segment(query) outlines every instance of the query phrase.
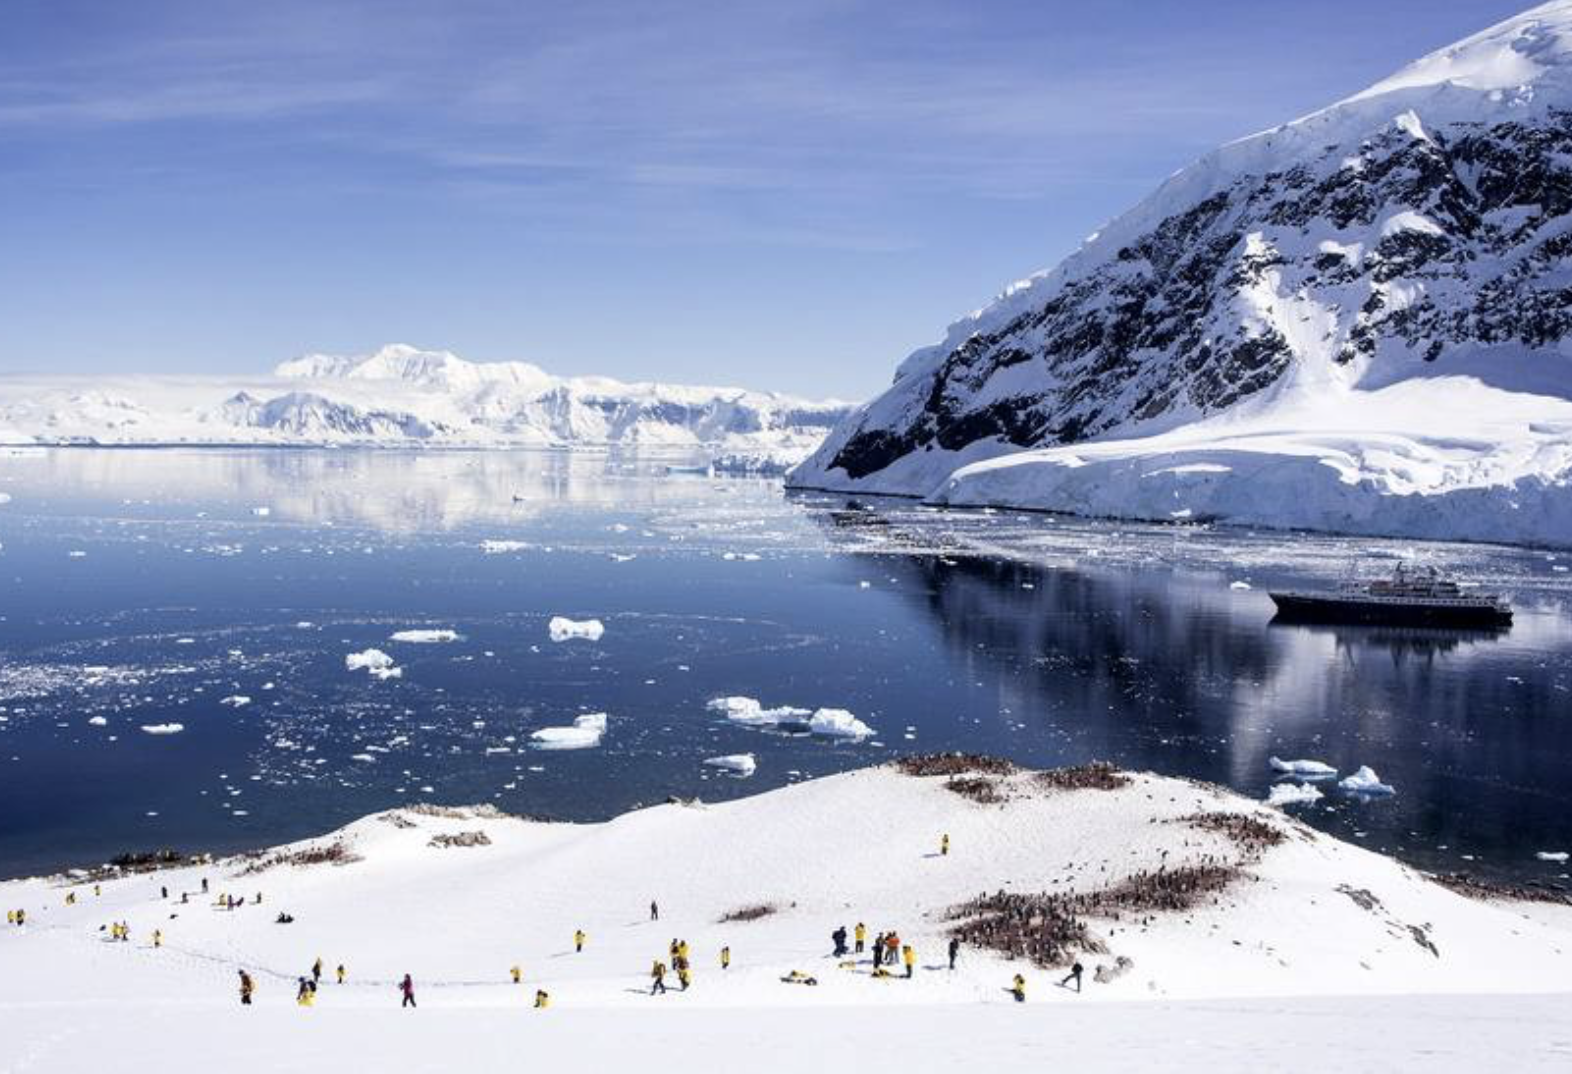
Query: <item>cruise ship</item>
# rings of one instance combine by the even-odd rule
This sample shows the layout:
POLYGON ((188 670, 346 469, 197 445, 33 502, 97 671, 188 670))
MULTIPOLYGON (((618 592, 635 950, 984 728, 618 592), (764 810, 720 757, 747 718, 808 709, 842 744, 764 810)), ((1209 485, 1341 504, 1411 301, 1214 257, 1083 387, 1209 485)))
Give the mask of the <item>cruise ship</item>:
POLYGON ((1503 628, 1512 622, 1513 608, 1498 595, 1464 592, 1456 583, 1440 575, 1434 568, 1398 566, 1391 578, 1350 584, 1333 591, 1285 591, 1269 593, 1278 610, 1278 619, 1286 621, 1408 625, 1459 628, 1503 628))

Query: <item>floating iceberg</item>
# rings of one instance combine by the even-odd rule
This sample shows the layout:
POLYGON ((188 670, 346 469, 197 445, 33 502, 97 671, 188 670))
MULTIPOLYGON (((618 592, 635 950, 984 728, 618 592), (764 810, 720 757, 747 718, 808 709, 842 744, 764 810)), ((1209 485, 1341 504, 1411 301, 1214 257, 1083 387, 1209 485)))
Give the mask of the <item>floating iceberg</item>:
POLYGON ((1541 851, 1536 853, 1536 858, 1541 861, 1555 863, 1566 863, 1572 855, 1565 851, 1551 852, 1541 851))
POLYGON ((815 711, 809 723, 809 729, 811 733, 828 737, 859 739, 869 737, 874 733, 872 728, 855 717, 851 712, 841 709, 822 708, 815 711))
POLYGON ((812 710, 788 706, 765 709, 757 699, 743 696, 731 696, 713 699, 706 705, 709 710, 723 715, 729 720, 749 726, 777 728, 804 731, 808 730, 812 710))
POLYGON ((1342 789, 1352 793, 1368 795, 1395 795, 1395 788, 1380 781, 1375 771, 1368 766, 1361 766, 1355 773, 1341 780, 1338 785, 1342 789))
POLYGON ((803 731, 826 737, 858 739, 872 736, 873 730, 847 710, 827 708, 812 710, 790 706, 766 708, 756 699, 743 696, 730 696, 712 699, 706 706, 710 711, 720 713, 730 720, 749 726, 766 727, 790 731, 803 731))
POLYGON ((753 754, 736 754, 709 758, 704 761, 704 765, 722 769, 741 777, 751 776, 755 772, 757 763, 753 754))
POLYGON ((1273 755, 1268 762, 1274 771, 1309 779, 1329 778, 1337 775, 1337 769, 1320 761, 1305 759, 1285 761, 1273 755))
POLYGON ((242 707, 251 703, 252 699, 248 696, 244 695, 232 695, 221 699, 218 704, 231 707, 238 708, 242 707))
POLYGON ((372 676, 383 680, 402 677, 402 669, 396 666, 392 658, 381 650, 371 648, 361 652, 345 655, 345 665, 348 670, 367 670, 372 676))
POLYGON ((560 616, 555 616, 549 621, 548 628, 551 641, 560 642, 575 639, 595 641, 601 638, 605 629, 603 623, 596 619, 577 621, 560 616))
POLYGON ((395 632, 389 638, 394 642, 421 644, 431 644, 451 642, 457 640, 459 636, 456 632, 450 629, 414 629, 395 632))
POLYGON ((1286 782, 1276 784, 1271 787, 1266 801, 1268 805, 1281 808, 1290 805, 1307 804, 1321 799, 1323 795, 1316 787, 1306 784, 1286 782))
POLYGON ((598 747, 606 730, 608 718, 607 713, 593 713, 577 717, 571 726, 545 728, 532 732, 531 738, 535 748, 560 750, 598 747))
POLYGON ((145 733, 152 735, 170 735, 180 733, 185 729, 182 723, 164 723, 163 724, 141 725, 141 730, 145 733))

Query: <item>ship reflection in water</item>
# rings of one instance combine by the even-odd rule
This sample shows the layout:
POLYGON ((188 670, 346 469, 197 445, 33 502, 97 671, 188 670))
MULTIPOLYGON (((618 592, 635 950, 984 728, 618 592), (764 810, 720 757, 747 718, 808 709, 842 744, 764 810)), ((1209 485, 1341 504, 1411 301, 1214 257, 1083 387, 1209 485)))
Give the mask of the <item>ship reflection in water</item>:
MULTIPOLYGON (((1205 548, 1190 548, 1187 534, 1147 535, 1147 551, 1104 568, 1110 554, 1092 524, 1059 521, 1060 539, 1035 550, 1023 541, 995 539, 1000 520, 958 537, 952 523, 938 550, 932 529, 913 509, 881 505, 827 511, 820 519, 839 541, 878 553, 881 566, 905 572, 897 589, 927 614, 959 664, 978 681, 998 681, 998 719, 1021 729, 1014 754, 1031 764, 1074 762, 1095 758, 1218 782, 1262 798, 1275 777, 1267 761, 1273 755, 1322 759, 1346 773, 1368 763, 1400 791, 1389 802, 1362 801, 1330 790, 1325 801, 1295 812, 1313 825, 1433 869, 1535 875, 1536 851, 1572 845, 1572 791, 1565 777, 1572 761, 1572 624, 1564 603, 1527 602, 1516 620, 1463 628, 1299 620, 1275 611, 1268 594, 1219 574, 1231 537, 1204 534, 1205 548), (1066 528, 1088 543, 1071 552, 1066 528)), ((1237 549, 1259 587, 1310 586, 1303 566, 1262 567, 1271 554, 1258 547, 1237 549)), ((1295 538, 1281 537, 1278 561, 1293 560, 1295 538)), ((1466 592, 1435 590, 1440 599, 1468 598, 1466 592)), ((1481 557, 1528 553, 1476 550, 1481 557)), ((1320 571, 1339 568, 1334 556, 1320 571)))

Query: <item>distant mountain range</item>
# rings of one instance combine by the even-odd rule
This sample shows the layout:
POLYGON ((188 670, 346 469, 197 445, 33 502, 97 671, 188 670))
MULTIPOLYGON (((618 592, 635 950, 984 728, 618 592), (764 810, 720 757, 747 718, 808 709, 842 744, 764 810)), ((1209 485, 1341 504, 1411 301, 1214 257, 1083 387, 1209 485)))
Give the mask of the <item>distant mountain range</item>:
POLYGON ((1012 286, 991 305, 951 325, 943 340, 906 358, 886 393, 855 411, 789 479, 798 486, 919 496, 938 503, 1021 506, 1105 516, 1230 522, 1354 532, 1572 544, 1572 1, 1556 0, 1419 60, 1390 78, 1325 110, 1220 148, 1175 175, 1054 269, 1012 286))
POLYGON ((473 363, 446 352, 393 344, 363 356, 309 355, 281 363, 270 378, 123 377, 95 378, 0 377, 0 442, 35 444, 227 444, 494 447, 525 446, 592 447, 619 446, 668 451, 704 451, 722 468, 775 471, 803 458, 850 409, 846 404, 737 389, 625 383, 600 377, 556 377, 527 362, 473 363))

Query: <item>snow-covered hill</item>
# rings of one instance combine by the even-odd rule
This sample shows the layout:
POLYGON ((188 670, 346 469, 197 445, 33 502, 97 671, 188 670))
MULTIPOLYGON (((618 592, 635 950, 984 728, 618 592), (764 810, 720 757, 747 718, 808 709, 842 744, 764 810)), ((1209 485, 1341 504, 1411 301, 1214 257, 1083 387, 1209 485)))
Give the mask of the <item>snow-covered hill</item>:
POLYGON ((447 352, 392 345, 365 356, 310 355, 282 363, 271 378, 246 381, 212 378, 134 377, 104 378, 0 378, 0 442, 67 444, 350 444, 376 446, 633 446, 651 449, 702 449, 735 468, 773 468, 801 460, 848 409, 844 404, 736 389, 624 383, 600 377, 559 378, 526 363, 471 363, 447 352))
POLYGON ((1176 175, 1053 270, 1023 281, 902 362, 892 388, 848 418, 791 477, 800 486, 919 495, 953 503, 990 503, 1159 519, 1207 516, 1243 523, 1443 537, 1572 542, 1572 1, 1556 0, 1425 58, 1362 93, 1294 122, 1221 147, 1176 175))
POLYGON ((616 1039, 611 1070, 690 1047, 699 1069, 797 1069, 811 1055, 831 1070, 865 1065, 869 1049, 919 1070, 948 1069, 988 1055, 987 1069, 1038 1069, 1078 1031, 1077 1069, 1162 1069, 1199 1034, 1209 1043, 1194 1064, 1209 1070, 1268 1069, 1310 1047, 1330 1069, 1429 1069, 1468 1057, 1511 1055, 1534 1067, 1567 1041, 1571 920, 1565 907, 1466 898, 1385 857, 1317 833, 1273 809, 1194 782, 1089 769, 1049 775, 972 761, 924 775, 894 766, 835 776, 720 805, 668 804, 589 826, 526 821, 483 809, 409 808, 372 816, 328 836, 263 854, 136 875, 0 882, 0 902, 26 911, 26 924, 0 933, 0 1054, 31 1070, 210 1069, 218 1051, 226 1071, 303 1069, 353 1055, 390 1030, 401 1040, 387 1055, 392 1069, 443 1069, 457 1047, 476 1069, 492 1069, 508 1050, 467 1039, 501 1037, 574 1068, 593 1040, 616 1039), (830 931, 864 922, 873 937, 891 929, 915 950, 912 974, 875 975, 869 953, 830 954, 830 931), (676 936, 690 944, 692 988, 651 997, 649 972, 676 936), (320 959, 325 973, 313 1010, 295 1008, 296 979, 320 959), (379 1017, 399 1013, 395 982, 411 973, 419 1006, 394 1027, 379 1017), (241 968, 258 982, 255 1006, 245 1011, 235 997, 241 968), (1057 985, 1073 960, 1086 966, 1081 992, 1057 985), (798 1052, 824 1029, 845 1047, 798 1052), (777 1031, 749 1042, 735 1027, 766 1025, 777 1031), (945 946, 955 929, 964 939, 953 970, 945 946), (129 924, 128 942, 108 940, 108 922, 129 924), (1024 1004, 1008 991, 1017 972, 1026 979, 1024 1004), (532 1009, 537 988, 550 993, 549 1009, 532 1009), (1488 998, 1440 1004, 1435 997, 1477 994, 1488 998), (244 899, 233 910, 213 905, 225 894, 244 899), (1166 1048, 1148 1025, 1171 1026, 1166 1048), (1346 1036, 1369 1053, 1339 1052, 1346 1036), (154 1064, 143 1041, 162 1042, 154 1064))

